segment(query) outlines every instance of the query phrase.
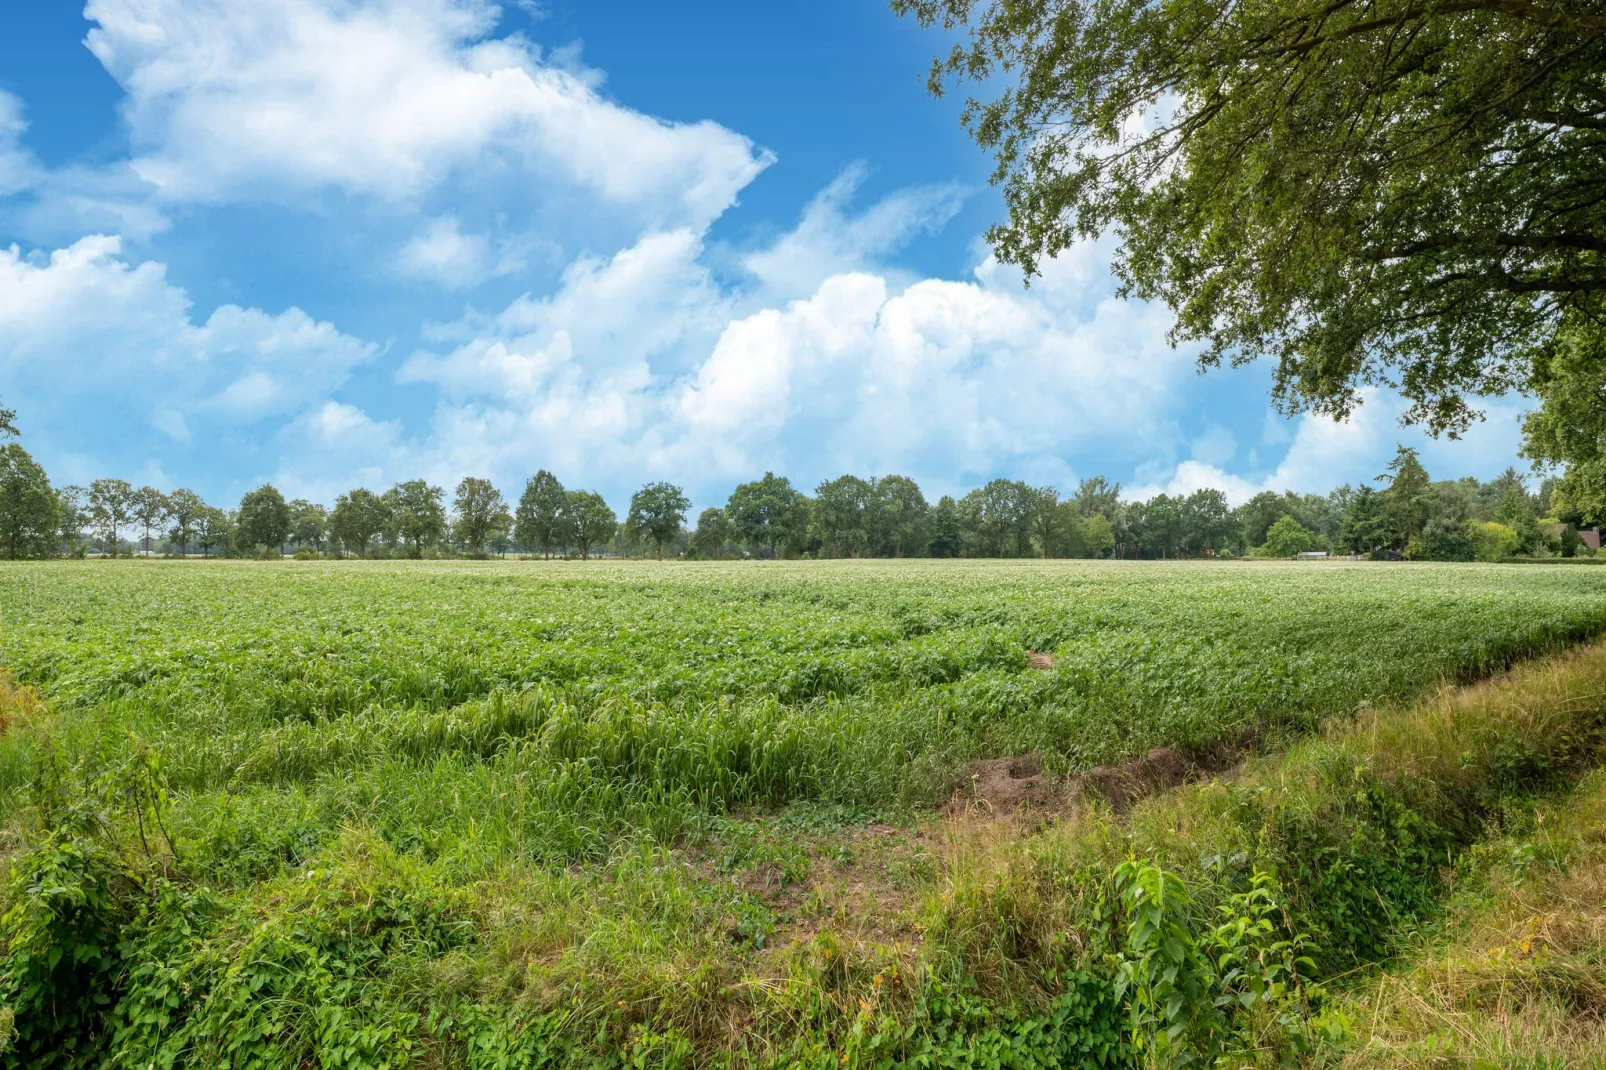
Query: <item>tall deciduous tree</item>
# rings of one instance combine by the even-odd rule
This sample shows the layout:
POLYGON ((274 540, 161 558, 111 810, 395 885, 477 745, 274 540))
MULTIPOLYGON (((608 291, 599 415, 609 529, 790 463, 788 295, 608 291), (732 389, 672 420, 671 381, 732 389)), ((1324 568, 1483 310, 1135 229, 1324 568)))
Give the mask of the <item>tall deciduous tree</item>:
POLYGON ((243 496, 236 516, 236 538, 245 549, 257 548, 280 549, 288 539, 291 531, 291 511, 281 493, 272 484, 264 484, 243 496))
POLYGON ((0 445, 0 552, 10 559, 53 556, 57 542, 59 503, 44 470, 19 443, 10 442, 0 445))
POLYGON ((93 524, 105 542, 109 554, 114 557, 119 553, 119 529, 131 520, 134 490, 125 480, 105 478, 92 481, 89 490, 89 504, 93 524))
POLYGON ((225 510, 207 505, 202 512, 198 526, 197 539, 203 550, 204 556, 210 556, 213 547, 219 548, 222 552, 227 553, 234 536, 234 527, 233 520, 225 510))
POLYGON ((1110 482, 1105 476, 1094 476, 1080 481, 1077 491, 1071 500, 1078 515, 1085 518, 1095 514, 1102 515, 1113 524, 1120 510, 1120 484, 1110 482))
POLYGON ((291 539, 295 544, 298 552, 309 548, 314 551, 322 551, 328 539, 329 521, 329 510, 320 504, 298 499, 290 503, 292 516, 291 539))
POLYGON ((0 440, 17 437, 19 433, 15 424, 16 412, 0 405, 0 440))
POLYGON ((1099 558, 1113 551, 1116 544, 1116 536, 1113 526, 1103 513, 1095 513, 1082 518, 1081 529, 1084 551, 1088 556, 1099 558))
POLYGON ((447 517, 443 502, 444 490, 420 479, 403 482, 391 488, 384 496, 390 523, 401 540, 408 544, 413 557, 422 558, 424 545, 440 540, 447 532, 447 517))
POLYGON ((628 528, 655 544, 658 559, 662 560, 664 544, 679 533, 690 503, 680 487, 666 482, 655 482, 647 485, 633 495, 626 523, 628 528))
POLYGON ((196 533, 206 505, 197 493, 187 488, 180 488, 169 494, 167 514, 173 525, 168 537, 178 543, 181 555, 187 554, 189 543, 196 533))
POLYGON ((977 540, 983 552, 1004 557, 1013 541, 1017 550, 1022 549, 1027 537, 1027 528, 1035 495, 1034 490, 1024 483, 998 478, 968 493, 958 504, 961 522, 977 540))
POLYGON ((871 505, 872 487, 864 480, 851 475, 845 475, 833 480, 821 482, 816 488, 812 520, 819 538, 828 546, 832 557, 857 556, 869 544, 867 513, 871 505))
POLYGON ((389 520, 387 507, 382 497, 364 488, 356 488, 338 497, 329 518, 328 529, 331 537, 348 550, 355 550, 359 556, 367 555, 369 543, 384 530, 389 520))
POLYGON ((792 486, 787 478, 777 476, 767 471, 761 480, 738 485, 733 491, 725 508, 726 513, 742 538, 750 542, 758 549, 768 549, 773 556, 782 541, 795 533, 807 515, 806 498, 792 486))
POLYGON ((76 485, 69 485, 57 490, 58 514, 58 538, 64 551, 76 555, 83 551, 83 529, 89 521, 87 489, 76 485))
MULTIPOLYGON (((1392 381, 1411 402, 1410 415, 1438 431, 1462 428, 1474 413, 1467 397, 1518 387, 1570 323, 1601 323, 1606 301, 1606 186, 1606 11, 1594 0, 1376 0, 1340 4, 1324 0, 1089 0, 894 0, 894 8, 971 34, 932 70, 932 90, 967 79, 984 93, 963 112, 971 134, 994 153, 1009 215, 989 236, 999 258, 1032 270, 1079 238, 1114 228, 1122 242, 1115 266, 1131 295, 1166 301, 1176 313, 1175 339, 1204 339, 1203 365, 1273 358, 1276 397, 1287 407, 1347 415, 1368 383, 1392 381)), ((1588 360, 1598 367, 1606 350, 1596 345, 1588 360)))
POLYGON ((724 510, 716 507, 706 508, 698 517, 696 528, 690 540, 691 549, 704 556, 722 558, 726 547, 735 535, 735 530, 724 510))
POLYGON ((570 491, 566 496, 565 512, 575 541, 582 550, 582 560, 588 560, 591 547, 606 542, 613 537, 617 529, 617 516, 600 494, 588 491, 570 491))
POLYGON ((542 469, 527 481, 515 514, 515 537, 518 542, 531 549, 540 549, 544 556, 550 558, 554 545, 559 545, 573 533, 573 525, 567 511, 571 500, 561 482, 549 471, 542 469))
POLYGON ((134 492, 131 511, 135 521, 142 525, 144 532, 144 550, 147 555, 152 551, 151 532, 154 527, 159 527, 168 514, 168 503, 166 495, 153 486, 145 485, 134 492))
POLYGON ((918 552, 924 544, 929 513, 928 504, 915 480, 901 475, 891 475, 872 481, 872 495, 867 520, 869 525, 873 553, 900 558, 909 552, 918 552))
POLYGON ((1031 538, 1036 544, 1040 557, 1058 556, 1065 531, 1064 518, 1058 490, 1050 486, 1034 489, 1028 504, 1027 523, 1031 538))
POLYGON ((457 518, 454 530, 457 537, 476 555, 483 553, 483 548, 495 527, 508 511, 502 496, 489 480, 475 477, 466 477, 458 485, 454 498, 454 511, 457 518))

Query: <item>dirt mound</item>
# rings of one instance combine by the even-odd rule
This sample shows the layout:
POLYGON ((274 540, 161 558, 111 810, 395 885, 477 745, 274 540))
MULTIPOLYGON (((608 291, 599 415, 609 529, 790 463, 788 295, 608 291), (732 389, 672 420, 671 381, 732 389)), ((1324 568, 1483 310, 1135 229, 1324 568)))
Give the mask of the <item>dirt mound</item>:
POLYGON ((1116 765, 1102 765, 1089 770, 1079 778, 1080 792, 1093 791, 1104 797, 1119 814, 1140 798, 1184 784, 1193 777, 1197 767, 1186 761, 1170 747, 1156 747, 1140 758, 1116 765))
POLYGON ((1119 764, 1098 766, 1060 783, 1045 772, 1038 758, 1031 754, 970 762, 960 769, 960 784, 947 807, 950 814, 973 813, 1003 815, 1025 810, 1043 812, 1068 809, 1091 794, 1104 798, 1119 815, 1141 799, 1207 776, 1230 775, 1245 751, 1253 747, 1254 734, 1244 734, 1237 738, 1219 740, 1204 750, 1186 755, 1168 746, 1154 748, 1145 755, 1119 764))
POLYGON ((1039 761, 1033 754, 995 759, 974 761, 961 768, 962 781, 949 808, 958 811, 976 810, 997 814, 1008 813, 1023 809, 1045 809, 1057 806, 1061 802, 1054 779, 1045 774, 1039 761))
POLYGON ((1053 668, 1055 661, 1053 654, 1034 651, 1028 651, 1028 655, 1030 667, 1037 670, 1047 670, 1053 668))

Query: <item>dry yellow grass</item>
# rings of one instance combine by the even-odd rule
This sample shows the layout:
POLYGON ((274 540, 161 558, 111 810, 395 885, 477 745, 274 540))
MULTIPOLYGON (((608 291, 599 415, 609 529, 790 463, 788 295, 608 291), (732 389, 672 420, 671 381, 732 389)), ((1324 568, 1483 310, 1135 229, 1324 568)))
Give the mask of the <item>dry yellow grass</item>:
POLYGON ((1486 885, 1457 920, 1458 936, 1449 945, 1424 954, 1406 968, 1385 973, 1354 996, 1347 1010, 1356 1033, 1356 1048, 1343 1065, 1355 1068, 1435 1067, 1606 1067, 1606 771, 1599 771, 1563 802, 1540 809, 1533 831, 1486 845, 1481 852, 1486 885))

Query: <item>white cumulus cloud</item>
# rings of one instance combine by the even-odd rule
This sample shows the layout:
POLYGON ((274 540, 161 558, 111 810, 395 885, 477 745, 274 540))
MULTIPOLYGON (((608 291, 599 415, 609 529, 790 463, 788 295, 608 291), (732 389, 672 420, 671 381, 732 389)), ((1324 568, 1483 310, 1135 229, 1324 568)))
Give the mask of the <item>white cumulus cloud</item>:
POLYGON ((161 263, 129 263, 116 237, 90 236, 46 256, 26 256, 15 246, 0 251, 0 365, 9 398, 23 403, 38 419, 47 447, 61 450, 96 441, 117 457, 152 446, 149 431, 176 442, 195 442, 199 435, 248 435, 261 421, 287 417, 325 398, 377 352, 375 346, 349 336, 293 307, 279 314, 225 304, 197 323, 187 293, 171 284, 161 263))
POLYGON ((578 184, 610 204, 639 206, 661 221, 704 224, 724 211, 771 158, 745 138, 711 122, 669 123, 623 107, 599 94, 595 76, 549 62, 533 45, 516 36, 493 37, 499 13, 494 5, 476 0, 90 0, 88 46, 128 94, 124 110, 136 152, 132 167, 170 200, 261 200, 329 187, 390 200, 413 201, 452 176, 507 170, 578 184))

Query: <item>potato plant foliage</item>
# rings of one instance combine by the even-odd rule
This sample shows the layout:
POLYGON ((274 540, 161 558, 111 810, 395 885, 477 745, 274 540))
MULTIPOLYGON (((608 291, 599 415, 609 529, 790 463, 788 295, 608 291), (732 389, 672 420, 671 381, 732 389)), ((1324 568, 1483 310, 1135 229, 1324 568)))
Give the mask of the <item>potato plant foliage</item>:
MULTIPOLYGON (((1124 759, 1161 744, 1202 749, 1223 738, 1281 736, 1606 632, 1606 569, 1469 566, 1021 561, 782 563, 45 564, 0 568, 0 666, 50 707, 12 713, 0 743, 0 811, 11 872, 4 925, 13 950, 0 996, 17 1013, 2 1061, 41 1066, 687 1065, 709 1061, 831 1065, 850 1040, 868 1066, 989 1043, 1048 1054, 997 1065, 1120 1064, 1122 1017, 1109 986, 1068 961, 1048 1003, 1022 1008, 983 999, 961 973, 911 975, 906 935, 846 956, 821 921, 781 939, 776 902, 750 876, 789 883, 825 856, 846 859, 869 819, 907 826, 950 796, 966 761, 1032 753, 1057 774, 1124 759), (733 991, 762 1002, 768 1026, 711 1058, 708 1036, 745 1036, 741 1020, 700 1020, 733 991), (828 1000, 833 985, 879 995, 843 1009, 828 1000), (791 1036, 800 1047, 741 1049, 757 1036, 791 1036), (773 977, 735 985, 726 973, 751 969, 773 977), (1030 652, 1052 652, 1053 668, 1032 668, 1030 652)), ((895 860, 922 881, 920 853, 895 860)))

